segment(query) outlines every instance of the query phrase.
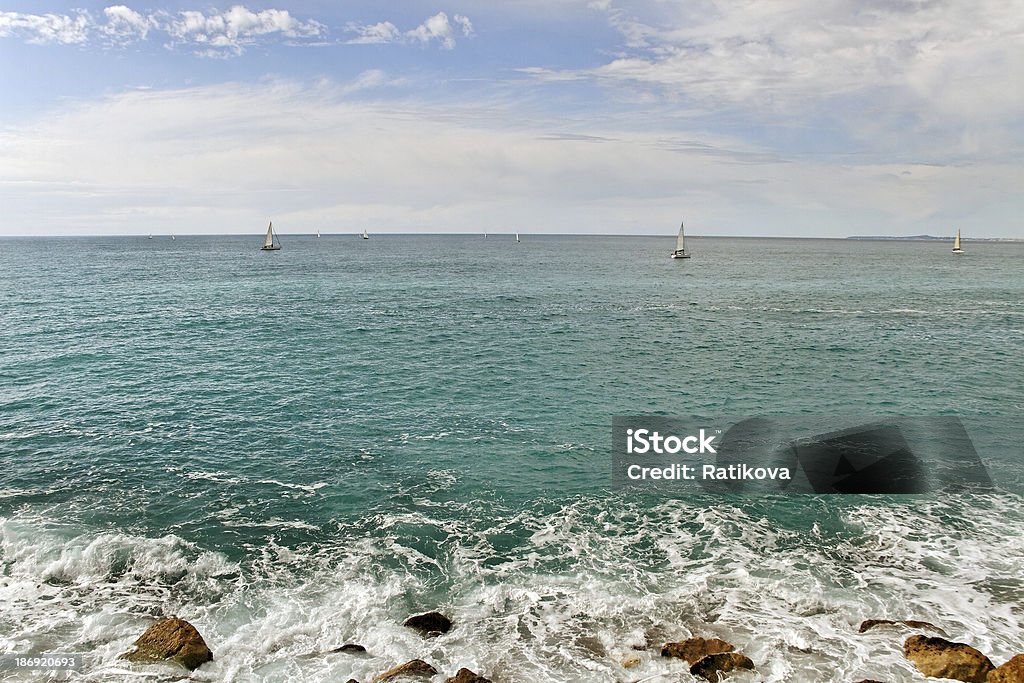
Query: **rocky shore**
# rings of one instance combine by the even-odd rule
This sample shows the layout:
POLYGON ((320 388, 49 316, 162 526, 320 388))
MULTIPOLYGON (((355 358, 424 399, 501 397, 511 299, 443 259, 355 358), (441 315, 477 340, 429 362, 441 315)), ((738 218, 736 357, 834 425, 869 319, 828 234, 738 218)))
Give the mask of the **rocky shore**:
MULTIPOLYGON (((858 630, 861 634, 876 630, 892 631, 894 635, 902 631, 925 631, 936 635, 915 634, 905 638, 902 645, 903 655, 920 673, 923 678, 960 681, 964 683, 1024 683, 1024 652, 997 666, 984 654, 968 644, 948 640, 943 629, 929 622, 914 620, 869 619, 862 622, 858 630)), ((135 649, 121 655, 121 659, 141 665, 160 663, 176 665, 192 671, 213 660, 214 655, 197 629, 187 621, 174 617, 158 620, 135 641, 135 649)), ((631 646, 637 653, 653 649, 662 658, 685 660, 693 677, 719 682, 737 671, 757 671, 756 663, 723 639, 698 637, 675 642, 666 642, 658 648, 636 645, 631 646)), ((424 659, 413 659, 376 674, 368 683, 378 683, 431 680, 444 674, 424 659)), ((425 640, 449 633, 455 626, 450 618, 437 611, 409 617, 402 625, 420 633, 425 640)), ((444 683, 495 683, 485 675, 466 668, 461 668, 444 679, 444 683)), ((355 643, 346 643, 324 654, 366 655, 366 648, 355 643)), ((637 679, 626 679, 622 683, 641 683, 663 679, 672 672, 637 679)), ((633 656, 619 662, 625 670, 641 665, 641 657, 633 656)), ((871 679, 862 679, 854 683, 888 683, 871 679)), ((344 683, 362 683, 353 678, 344 683)))

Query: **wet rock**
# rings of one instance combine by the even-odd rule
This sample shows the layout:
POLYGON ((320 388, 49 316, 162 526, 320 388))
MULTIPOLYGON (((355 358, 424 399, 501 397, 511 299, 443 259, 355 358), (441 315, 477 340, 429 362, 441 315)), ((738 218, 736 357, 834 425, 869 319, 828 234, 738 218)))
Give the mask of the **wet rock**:
POLYGON ((358 683, 360 682, 355 679, 349 679, 345 682, 348 683, 358 683))
POLYGON ((902 626, 915 629, 924 629, 931 630, 945 637, 947 635, 942 629, 935 625, 925 621, 909 620, 868 619, 862 622, 859 628, 859 632, 863 633, 873 628, 880 626, 902 626))
POLYGON ((198 631, 187 621, 174 617, 163 619, 152 625, 134 642, 136 650, 120 655, 121 659, 140 663, 173 662, 189 670, 193 670, 213 659, 213 654, 198 631))
POLYGON ((661 650, 661 655, 665 657, 673 657, 685 659, 690 665, 695 664, 708 655, 730 652, 735 649, 733 645, 725 641, 716 638, 708 639, 701 637, 694 637, 683 641, 666 643, 661 650))
POLYGON ((860 681, 855 682, 858 683, 882 683, 884 682, 873 680, 875 679, 864 679, 860 681))
POLYGON ((622 663, 623 668, 633 668, 640 665, 641 659, 637 657, 634 657, 625 659, 622 663))
POLYGON ((607 651, 603 643, 598 638, 591 636, 584 636, 577 638, 577 645, 600 657, 603 657, 607 655, 607 651))
POLYGON ((445 683, 492 683, 490 680, 466 668, 460 668, 456 675, 445 680, 445 683))
POLYGON ((366 648, 358 644, 352 643, 348 643, 329 651, 332 653, 338 653, 361 654, 366 653, 366 648))
POLYGON ((431 612, 410 617, 406 620, 403 625, 419 631, 426 636, 430 636, 442 634, 449 632, 452 627, 452 623, 449 618, 437 612, 431 612))
POLYGON ((422 660, 418 659, 414 659, 384 672, 376 676, 373 680, 374 683, 378 683, 398 679, 403 677, 430 678, 438 673, 434 667, 422 660))
POLYGON ((725 674, 737 669, 743 669, 754 670, 754 664, 749 658, 741 654, 733 652, 724 652, 726 653, 711 654, 701 659, 690 667, 690 674, 700 676, 710 681, 718 681, 725 674))
POLYGON ((1024 683, 1024 654, 1018 654, 1007 662, 988 673, 986 683, 1024 683))
POLYGON ((989 659, 978 650, 966 644, 953 642, 937 637, 927 637, 918 635, 909 637, 905 642, 903 649, 905 657, 912 662, 924 676, 953 679, 969 683, 986 683, 987 674, 995 668, 989 659))

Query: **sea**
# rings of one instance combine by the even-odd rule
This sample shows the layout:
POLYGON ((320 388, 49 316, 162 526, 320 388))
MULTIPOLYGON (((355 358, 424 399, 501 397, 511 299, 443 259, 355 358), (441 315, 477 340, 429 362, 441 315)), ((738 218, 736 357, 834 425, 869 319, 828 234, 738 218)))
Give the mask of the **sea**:
POLYGON ((986 653, 997 666, 1024 649, 1024 243, 969 242, 958 257, 947 242, 692 237, 690 260, 670 260, 674 237, 532 235, 524 228, 520 244, 513 235, 284 235, 281 251, 261 252, 262 235, 0 239, 0 650, 6 657, 75 652, 82 660, 77 672, 6 668, 1 680, 298 682, 363 681, 414 657, 436 666, 438 683, 464 666, 499 683, 694 681, 684 661, 660 657, 661 644, 694 636, 723 638, 752 659, 756 670, 734 674, 733 681, 922 681, 901 650, 906 629, 857 630, 863 619, 923 619, 986 653), (994 486, 917 495, 780 495, 634 489, 614 485, 611 468, 613 418, 635 416, 954 416, 971 435, 994 486), (192 673, 117 659, 156 618, 174 614, 196 625, 215 658, 192 673), (408 616, 436 609, 453 619, 452 632, 428 639, 401 625, 408 616), (365 646, 365 655, 330 652, 346 642, 365 646))

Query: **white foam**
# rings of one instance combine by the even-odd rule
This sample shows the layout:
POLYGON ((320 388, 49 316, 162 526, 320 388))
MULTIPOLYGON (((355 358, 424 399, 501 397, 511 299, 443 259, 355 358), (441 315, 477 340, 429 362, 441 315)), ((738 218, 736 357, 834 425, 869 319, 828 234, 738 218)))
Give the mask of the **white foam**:
POLYGON ((897 681, 917 680, 900 649, 905 633, 882 629, 859 634, 856 626, 866 618, 921 619, 941 625, 953 639, 973 643, 999 664, 1020 650, 1020 568, 1024 563, 1024 504, 1017 496, 997 495, 968 499, 863 505, 839 498, 824 502, 811 498, 712 506, 672 500, 647 505, 627 497, 581 498, 559 506, 538 502, 518 511, 472 501, 398 512, 377 512, 343 532, 335 544, 297 548, 272 541, 238 566, 174 537, 151 539, 107 533, 89 535, 35 520, 0 520, 0 541, 9 575, 0 581, 1 614, 12 629, 0 635, 0 649, 46 646, 53 652, 89 648, 96 680, 118 680, 116 658, 156 615, 174 612, 196 624, 216 652, 216 659, 191 675, 197 681, 295 681, 368 680, 383 670, 414 657, 429 661, 448 677, 463 665, 497 680, 528 680, 540 683, 609 682, 671 675, 667 680, 691 680, 683 663, 659 657, 660 644, 694 635, 725 638, 755 661, 758 673, 736 675, 735 681, 846 681, 864 678, 897 681), (457 627, 445 636, 426 640, 400 624, 408 615, 434 608, 451 615, 457 627), (326 654, 347 641, 365 645, 368 655, 326 654), (790 510, 778 518, 794 520, 783 527, 765 513, 771 504, 790 510), (641 665, 627 670, 620 663, 637 656, 641 665))

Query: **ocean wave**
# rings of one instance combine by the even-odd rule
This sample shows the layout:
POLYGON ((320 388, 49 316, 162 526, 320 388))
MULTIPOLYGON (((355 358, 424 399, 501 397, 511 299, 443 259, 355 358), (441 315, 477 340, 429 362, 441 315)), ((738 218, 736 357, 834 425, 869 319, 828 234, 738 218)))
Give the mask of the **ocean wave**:
POLYGON ((869 677, 900 681, 917 679, 892 633, 857 633, 858 622, 866 618, 923 619, 940 624, 954 639, 970 642, 1000 662, 1019 651, 1022 622, 1018 569, 1024 561, 1024 542, 1017 533, 1024 518, 1022 499, 1006 493, 937 501, 866 503, 808 498, 724 503, 636 500, 625 496, 581 497, 568 502, 541 501, 519 510, 471 501, 428 509, 374 513, 326 542, 287 548, 272 539, 237 565, 174 536, 143 538, 124 533, 84 533, 41 519, 0 519, 0 544, 4 565, 1 648, 17 652, 26 648, 89 652, 87 680, 131 680, 115 661, 154 616, 173 613, 194 621, 217 655, 191 677, 203 681, 293 681, 364 680, 408 658, 424 658, 449 675, 463 665, 496 679, 560 683, 632 680, 664 674, 691 681, 682 664, 659 657, 660 644, 694 635, 726 639, 754 660, 758 674, 739 681, 845 681, 869 677), (457 628, 444 637, 426 640, 400 625, 407 615, 436 608, 451 615, 457 628), (365 658, 326 653, 347 641, 367 647, 365 658), (634 656, 641 662, 627 671, 621 662, 634 656))

